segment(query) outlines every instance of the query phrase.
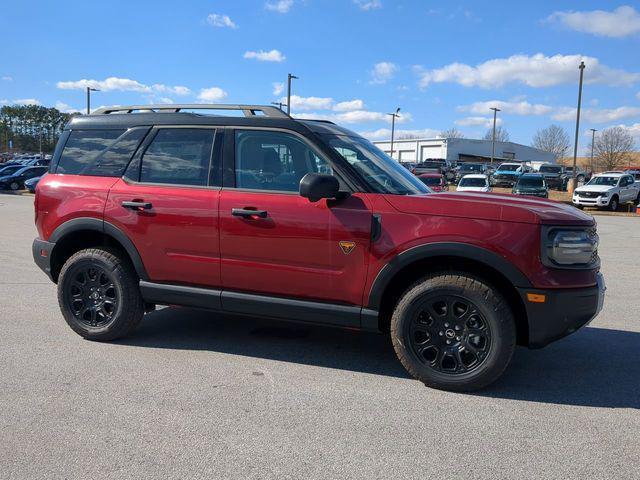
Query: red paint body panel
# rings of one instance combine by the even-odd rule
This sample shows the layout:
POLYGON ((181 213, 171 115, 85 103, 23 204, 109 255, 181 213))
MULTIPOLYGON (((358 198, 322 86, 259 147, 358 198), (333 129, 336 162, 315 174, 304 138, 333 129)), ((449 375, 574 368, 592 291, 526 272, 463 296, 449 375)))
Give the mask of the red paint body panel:
POLYGON ((218 205, 219 189, 160 186, 149 184, 130 184, 119 178, 109 193, 105 211, 105 220, 123 231, 135 245, 142 259, 151 280, 159 282, 168 282, 203 285, 209 287, 220 287, 220 254, 218 232, 218 205), (151 210, 137 211, 123 208, 122 201, 135 201, 152 202, 151 210))
POLYGON ((369 253, 371 214, 366 195, 357 194, 330 208, 327 201, 312 202, 296 194, 225 189, 221 191, 220 206, 220 243, 222 262, 222 282, 226 289, 320 300, 357 305, 361 303, 369 253), (232 208, 248 208, 267 210, 267 218, 247 219, 231 215, 232 208), (339 241, 353 241, 356 245, 348 255, 340 249, 339 241))

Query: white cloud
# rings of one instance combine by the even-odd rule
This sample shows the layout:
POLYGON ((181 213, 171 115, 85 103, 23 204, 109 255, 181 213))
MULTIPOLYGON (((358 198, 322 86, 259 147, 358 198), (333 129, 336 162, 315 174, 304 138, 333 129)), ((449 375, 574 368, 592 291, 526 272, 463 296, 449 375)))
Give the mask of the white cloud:
POLYGON ((340 102, 333 106, 333 111, 343 112, 357 110, 364 110, 364 102, 358 98, 353 100, 340 102))
POLYGON ((88 87, 97 89, 101 91, 132 91, 144 93, 171 93, 179 95, 186 95, 192 92, 187 87, 181 86, 169 86, 162 84, 154 84, 150 86, 135 80, 116 77, 109 77, 103 80, 87 79, 83 79, 75 81, 61 81, 56 84, 57 88, 62 89, 78 89, 82 90, 88 87))
POLYGON ((165 97, 160 97, 159 99, 160 103, 167 104, 173 104, 174 102, 171 98, 165 97))
MULTIPOLYGON (((354 124, 374 122, 391 122, 391 117, 385 113, 365 110, 356 110, 352 111, 337 113, 293 113, 292 116, 299 118, 324 120, 328 120, 340 124, 354 124)), ((396 123, 402 123, 412 121, 412 115, 408 112, 396 119, 396 123)))
POLYGON ((611 11, 598 10, 588 11, 561 11, 555 12, 546 19, 549 21, 559 21, 570 29, 599 36, 614 37, 620 38, 640 33, 640 13, 630 6, 621 6, 611 11))
POLYGON ((366 11, 372 10, 374 9, 378 9, 382 7, 382 2, 379 0, 353 0, 353 1, 361 10, 366 11))
MULTIPOLYGON (((320 110, 330 110, 333 106, 334 100, 329 97, 303 97, 296 95, 291 95, 291 109, 299 111, 320 110)), ((284 97, 279 101, 286 103, 287 99, 288 98, 284 97)))
POLYGON ((41 105, 41 103, 39 100, 32 98, 27 98, 23 99, 14 99, 11 103, 18 105, 41 105))
POLYGON ((8 75, 5 75, 0 78, 3 81, 13 81, 13 77, 8 75))
POLYGON ((216 14, 211 14, 207 15, 206 22, 215 27, 224 28, 230 28, 234 29, 238 26, 232 21, 228 15, 216 14))
POLYGON ((61 101, 57 101, 54 106, 56 109, 64 113, 82 113, 86 111, 86 107, 81 109, 82 108, 75 108, 61 101))
POLYGON ((372 77, 370 83, 375 84, 383 84, 392 79, 395 74, 397 67, 393 62, 382 62, 376 63, 370 73, 372 77))
POLYGON ((626 125, 622 124, 618 125, 613 125, 620 127, 624 129, 634 137, 636 144, 636 149, 640 144, 640 123, 635 123, 631 125, 626 125))
MULTIPOLYGON (((478 126, 491 127, 493 124, 493 117, 472 116, 459 119, 454 121, 455 124, 461 126, 478 126)), ((496 120, 496 125, 501 125, 502 121, 499 117, 496 120)))
MULTIPOLYGON (((595 123, 604 123, 618 121, 623 119, 640 117, 640 107, 635 107, 623 106, 618 108, 606 109, 596 109, 590 108, 581 110, 581 119, 584 120, 595 123)), ((551 117, 555 120, 562 121, 575 121, 576 115, 576 108, 572 107, 562 107, 551 117)))
POLYGON ((285 86, 284 82, 274 82, 272 83, 273 89, 273 95, 280 95, 283 93, 285 86))
POLYGON ((578 66, 581 60, 586 63, 585 76, 585 83, 589 84, 624 85, 630 85, 640 80, 640 74, 612 68, 601 64, 597 58, 579 55, 564 55, 546 56, 540 53, 533 55, 514 55, 510 57, 489 60, 475 66, 459 63, 453 63, 437 69, 425 70, 417 67, 420 77, 419 84, 423 89, 433 83, 453 82, 467 87, 478 86, 484 88, 497 88, 513 82, 521 83, 533 87, 547 87, 562 84, 576 84, 578 80, 578 66))
POLYGON ((505 101, 493 100, 495 101, 477 102, 469 105, 459 106, 456 110, 463 112, 468 112, 481 115, 486 114, 491 112, 490 108, 494 107, 499 108, 504 114, 525 115, 542 115, 547 114, 553 111, 553 107, 542 104, 532 104, 523 100, 524 101, 505 101))
POLYGON ((255 59, 259 61, 274 62, 282 62, 287 59, 281 52, 275 49, 273 49, 267 52, 263 50, 255 51, 249 51, 245 52, 243 57, 246 59, 255 59))
POLYGON ((292 0, 279 0, 265 3, 265 8, 271 11, 275 11, 279 13, 286 13, 290 10, 293 5, 294 1, 292 0))
POLYGON ((0 105, 5 105, 9 104, 9 100, 7 99, 0 99, 0 105))
MULTIPOLYGON (((439 131, 437 130, 427 128, 425 129, 418 129, 412 130, 396 129, 394 133, 395 138, 398 139, 402 137, 429 138, 435 138, 439 136, 439 131)), ((381 128, 376 130, 359 132, 362 136, 371 140, 390 139, 391 135, 391 129, 387 128, 381 128)))
POLYGON ((202 101, 207 102, 216 102, 221 100, 227 96, 227 92, 222 89, 218 87, 212 87, 201 89, 199 94, 197 98, 202 101))
POLYGON ((639 91, 636 95, 636 96, 640 101, 640 93, 639 91))

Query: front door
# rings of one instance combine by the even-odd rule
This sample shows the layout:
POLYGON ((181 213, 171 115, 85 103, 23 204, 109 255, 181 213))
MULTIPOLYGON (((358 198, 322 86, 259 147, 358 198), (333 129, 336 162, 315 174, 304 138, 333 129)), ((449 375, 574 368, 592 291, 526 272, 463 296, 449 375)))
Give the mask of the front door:
POLYGON ((367 253, 369 248, 371 223, 371 210, 366 195, 354 194, 342 201, 322 200, 313 203, 298 194, 300 179, 307 173, 333 173, 332 165, 303 138, 291 132, 245 129, 234 132, 235 188, 223 188, 220 195, 220 240, 222 285, 226 290, 354 305, 360 305, 365 278, 367 253))
POLYGON ((219 174, 220 164, 215 148, 222 140, 221 135, 211 128, 162 128, 154 129, 128 168, 124 179, 119 179, 110 190, 105 212, 105 221, 113 224, 127 235, 137 248, 151 281, 179 284, 191 284, 213 287, 220 287, 220 259, 218 237, 218 200, 220 188, 219 174))

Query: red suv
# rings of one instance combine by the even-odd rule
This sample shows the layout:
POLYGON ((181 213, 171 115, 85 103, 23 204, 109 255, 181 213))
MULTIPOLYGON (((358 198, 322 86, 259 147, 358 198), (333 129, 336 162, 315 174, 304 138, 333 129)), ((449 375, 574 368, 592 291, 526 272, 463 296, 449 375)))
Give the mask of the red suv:
POLYGON ((39 235, 32 246, 35 261, 57 285, 60 308, 69 326, 84 338, 105 342, 129 334, 156 304, 187 306, 224 312, 389 333, 400 362, 416 378, 433 387, 458 391, 478 389, 496 380, 509 364, 516 344, 539 348, 586 325, 603 308, 604 288, 597 251, 598 239, 593 218, 570 206, 549 201, 495 194, 455 193, 432 194, 420 180, 360 136, 330 122, 295 120, 274 107, 243 105, 174 105, 106 108, 88 116, 77 116, 64 128, 48 173, 38 184, 35 201, 35 219, 39 235), (245 116, 196 114, 204 108, 220 111, 239 111, 245 116))

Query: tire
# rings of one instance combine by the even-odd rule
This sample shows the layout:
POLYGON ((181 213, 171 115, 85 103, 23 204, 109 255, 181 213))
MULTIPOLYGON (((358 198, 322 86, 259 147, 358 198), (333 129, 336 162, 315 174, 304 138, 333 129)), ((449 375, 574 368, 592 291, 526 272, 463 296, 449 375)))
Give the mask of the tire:
POLYGON ((136 328, 143 318, 145 306, 139 288, 138 278, 131 264, 116 250, 101 248, 93 248, 79 251, 70 257, 63 266, 58 279, 58 300, 60 308, 67 323, 76 333, 86 339, 96 341, 109 341, 126 336, 136 328))
POLYGON ((17 191, 19 188, 20 187, 18 183, 16 182, 12 182, 9 186, 9 188, 13 191, 17 191))
POLYGON ((477 390, 487 386, 499 378, 508 366, 514 351, 516 342, 516 330, 514 317, 504 297, 491 286, 481 280, 461 272, 443 272, 426 277, 409 288, 398 301, 391 318, 391 336, 394 349, 401 363, 412 376, 429 387, 450 391, 467 392, 477 390))
POLYGON ((613 196, 612 199, 611 199, 608 207, 610 211, 617 211, 619 204, 618 198, 617 196, 613 196))

